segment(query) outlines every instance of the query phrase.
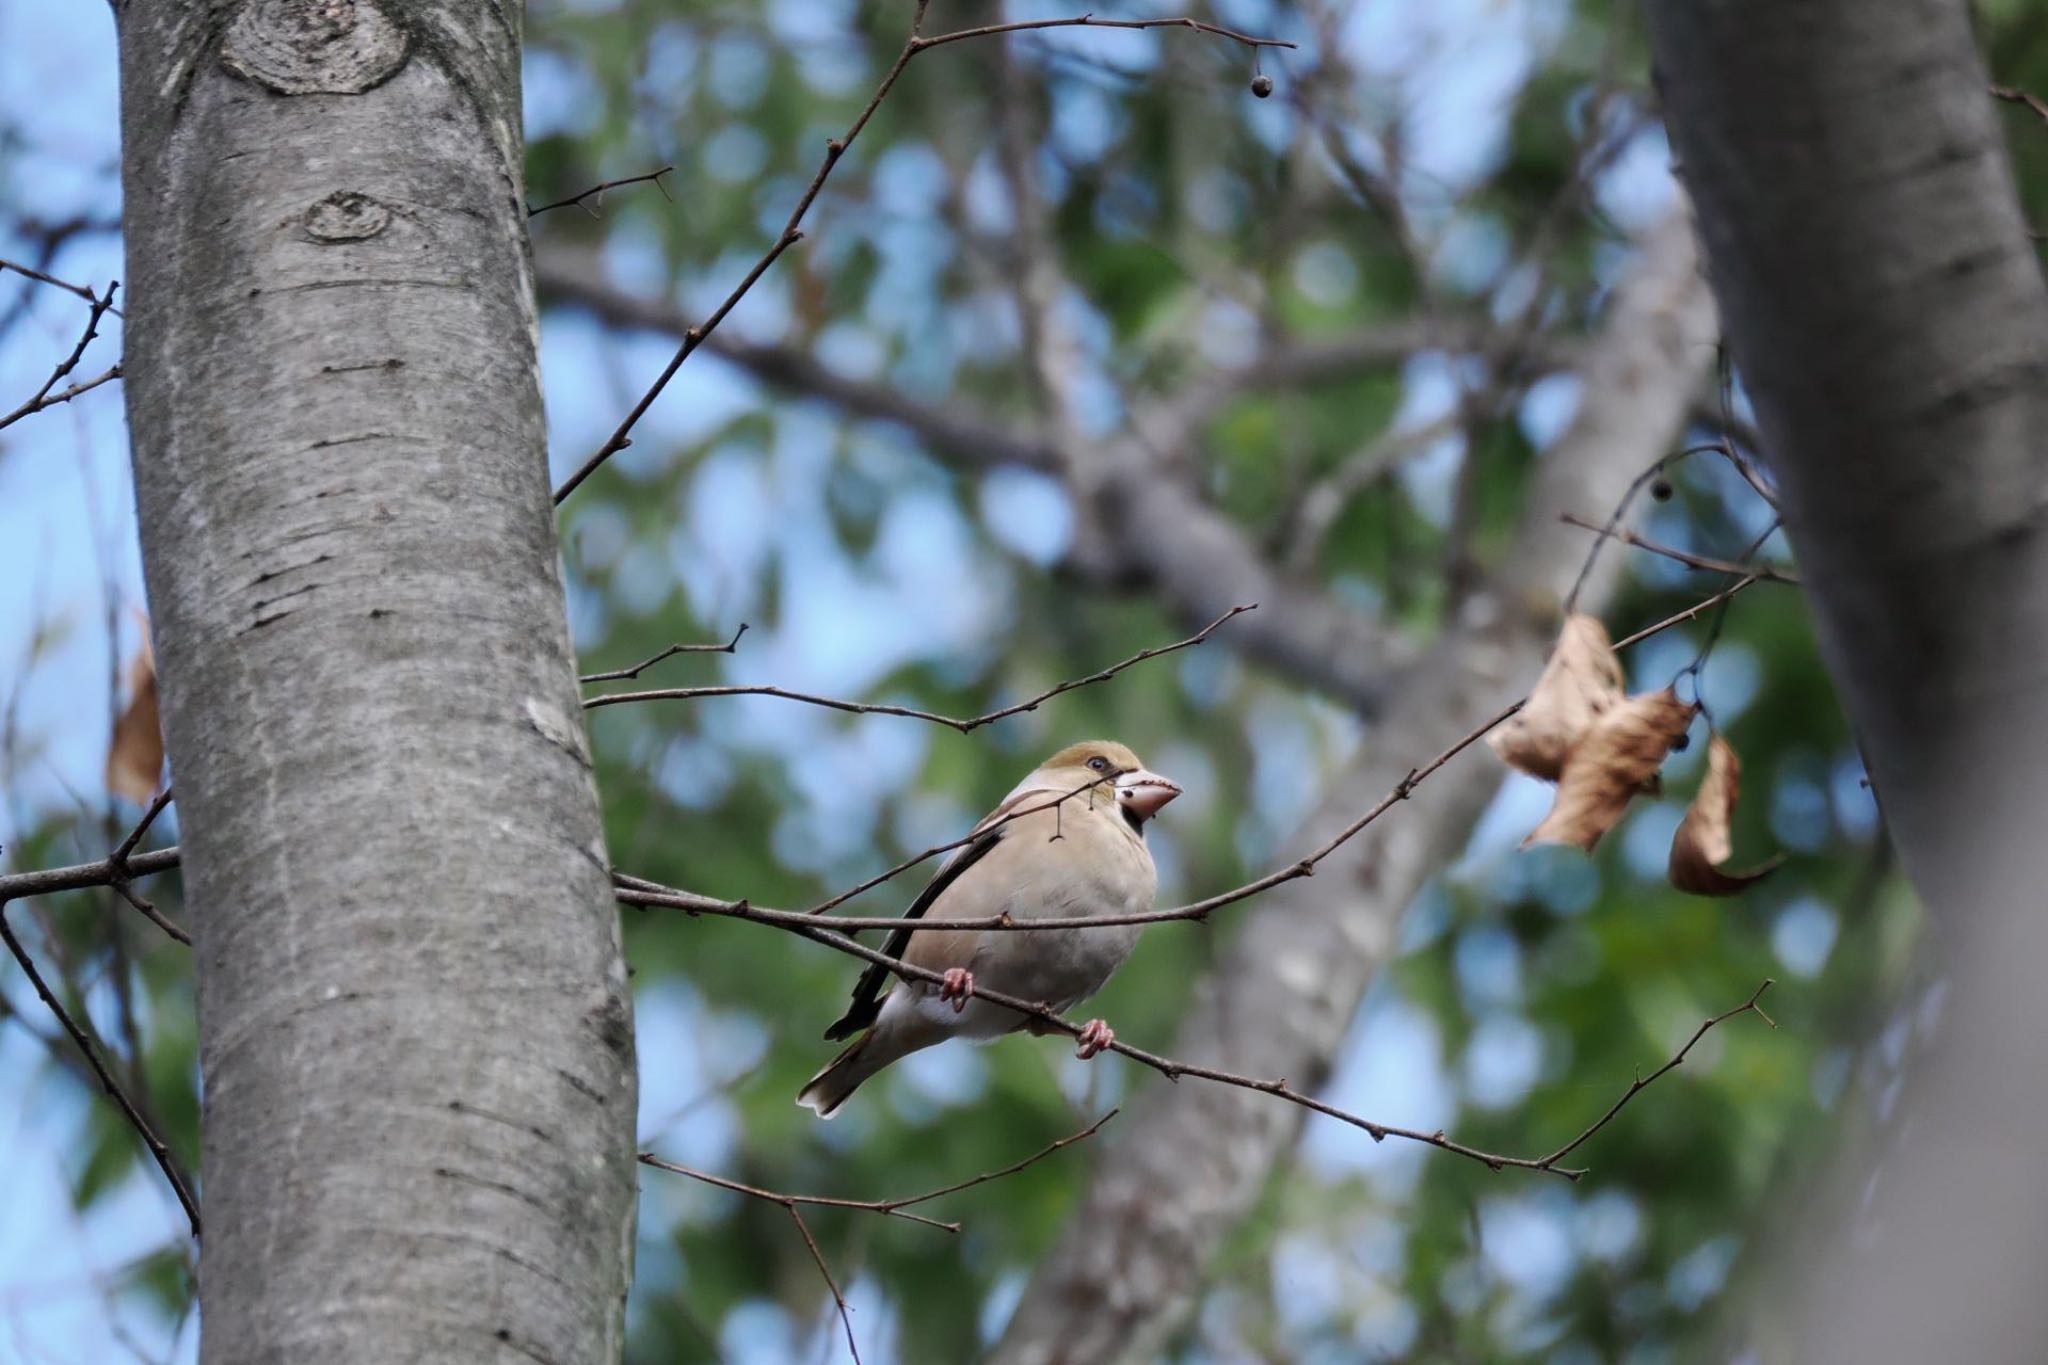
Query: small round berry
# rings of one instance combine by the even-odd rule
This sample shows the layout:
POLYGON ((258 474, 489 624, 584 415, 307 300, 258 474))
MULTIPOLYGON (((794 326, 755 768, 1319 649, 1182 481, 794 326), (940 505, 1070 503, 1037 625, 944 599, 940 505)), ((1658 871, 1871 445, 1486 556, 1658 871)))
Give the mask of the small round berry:
POLYGON ((1260 74, 1253 77, 1250 83, 1251 93, 1256 97, 1262 99, 1267 98, 1272 92, 1274 84, 1270 76, 1260 74))

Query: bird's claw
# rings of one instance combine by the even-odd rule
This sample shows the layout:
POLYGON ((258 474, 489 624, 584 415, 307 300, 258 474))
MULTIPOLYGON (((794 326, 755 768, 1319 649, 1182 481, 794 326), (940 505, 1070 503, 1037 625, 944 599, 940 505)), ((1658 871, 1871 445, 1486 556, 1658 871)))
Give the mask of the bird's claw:
POLYGON ((963 1012, 974 988, 974 980, 971 972, 963 968, 952 968, 944 972, 939 992, 940 1002, 951 1002, 956 1014, 963 1012))
POLYGON ((1077 1037, 1077 1056, 1084 1061, 1090 1059, 1113 1044, 1115 1035, 1113 1029, 1102 1019, 1093 1019, 1084 1025, 1077 1037))

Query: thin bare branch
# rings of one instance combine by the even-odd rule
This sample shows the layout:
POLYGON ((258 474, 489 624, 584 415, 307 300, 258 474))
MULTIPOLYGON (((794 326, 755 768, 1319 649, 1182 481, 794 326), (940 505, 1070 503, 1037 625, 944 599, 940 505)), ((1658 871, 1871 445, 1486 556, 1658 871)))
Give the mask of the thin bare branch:
MULTIPOLYGON (((1609 539, 1628 539, 1620 534, 1621 523, 1639 493, 1670 466, 1693 456, 1704 454, 1720 454, 1734 462, 1739 471, 1744 468, 1743 462, 1735 459, 1731 448, 1724 439, 1709 443, 1690 446, 1666 454, 1654 461, 1631 481, 1605 524, 1594 528, 1600 533, 1591 546, 1564 604, 1564 611, 1568 614, 1574 610, 1577 599, 1609 539)), ((1752 484, 1767 503, 1775 506, 1775 501, 1759 481, 1752 480, 1752 484)), ((1738 569, 1753 581, 1761 577, 1763 570, 1738 569)))
POLYGON ((594 197, 601 206, 603 193, 611 189, 642 183, 653 183, 666 199, 673 201, 660 177, 675 171, 674 165, 665 165, 652 172, 602 182, 576 195, 557 200, 527 211, 528 220, 555 209, 572 206, 582 206, 593 217, 600 216, 584 202, 594 197))
MULTIPOLYGON (((1114 780, 1104 775, 1037 803, 1025 804, 955 840, 933 846, 833 896, 797 916, 789 911, 761 910, 745 900, 725 901, 679 890, 614 870, 612 877, 615 887, 626 894, 616 897, 622 903, 646 907, 678 908, 693 913, 709 913, 741 918, 757 918, 768 923, 801 923, 817 917, 939 854, 968 845, 1025 816, 1048 810, 1114 780)), ((865 928, 898 927, 903 921, 899 919, 879 919, 873 922, 855 922, 850 918, 833 920, 834 925, 845 924, 852 933, 865 928)))
POLYGON ((568 477, 553 495, 557 506, 611 457, 631 444, 631 432, 683 364, 784 252, 801 239, 800 225, 838 163, 894 87, 909 63, 923 51, 965 40, 1011 32, 1062 27, 1090 27, 1136 29, 1181 27, 1225 38, 1253 47, 1294 47, 1292 43, 1256 38, 1188 18, 1129 20, 1099 20, 1090 15, 992 25, 928 37, 920 33, 924 15, 920 5, 905 44, 845 133, 827 141, 824 157, 777 236, 734 289, 703 322, 686 330, 678 349, 605 443, 568 477))
POLYGON ((893 1202, 892 1209, 898 1209, 926 1202, 1017 1173, 1065 1148, 1091 1138, 1121 1111, 1113 1107, 1086 1128, 1054 1141, 1031 1155, 1004 1167, 979 1174, 966 1180, 893 1202))
POLYGON ((179 852, 176 846, 128 857, 119 867, 111 858, 88 863, 0 876, 0 903, 36 896, 107 885, 117 880, 137 878, 168 870, 179 865, 179 852))
POLYGON ((77 382, 53 393, 45 392, 27 401, 20 407, 0 419, 0 429, 48 408, 61 405, 105 384, 122 377, 122 366, 118 364, 89 379, 77 382))
POLYGON ((583 704, 586 709, 626 703, 749 695, 770 696, 857 714, 879 714, 922 720, 966 733, 1011 716, 1036 710, 1041 704, 1071 690, 1107 681, 1122 671, 1147 660, 1201 644, 1222 625, 1240 614, 1256 609, 1257 603, 1235 605, 1190 637, 1162 646, 1143 650, 1097 672, 1060 683, 1021 702, 972 717, 960 718, 893 704, 856 702, 796 691, 765 684, 735 684, 604 694, 586 699, 583 704))
POLYGON ((109 861, 117 866, 122 865, 173 798, 173 787, 167 784, 153 801, 139 821, 113 852, 109 861))
POLYGON ((1180 27, 1228 39, 1255 49, 1268 47, 1292 49, 1298 46, 1294 42, 1257 37, 1186 17, 1123 20, 1103 19, 1088 14, 1076 17, 1010 22, 950 32, 926 38, 913 36, 909 48, 914 52, 955 42, 1017 32, 1066 27, 1084 27, 1133 30, 1180 27))
POLYGON ((135 891, 131 882, 122 877, 108 883, 113 890, 173 940, 187 947, 192 946, 192 940, 188 932, 162 914, 155 904, 135 891))
POLYGON ((1994 84, 1990 88, 1990 93, 1999 100, 2020 104, 2028 108, 2045 122, 2048 122, 2048 102, 2030 92, 2014 87, 1994 84))
POLYGON ((1775 981, 1767 977, 1743 1004, 1704 1020, 1684 1045, 1666 1062, 1647 1077, 1637 1076, 1628 1088, 1607 1111, 1576 1137, 1542 1159, 1546 1167, 1554 1166, 1605 1127, 1642 1090, 1681 1064, 1694 1046, 1712 1029, 1725 1021, 1745 1013, 1755 1013, 1775 1030, 1776 1024, 1757 1002, 1775 981))
MULTIPOLYGON (((1377 1122, 1294 1089, 1286 1078, 1265 1079, 1183 1062, 1113 1040, 1104 1049, 1127 1057, 1176 1081, 1189 1077, 1267 1094, 1362 1130, 1378 1142, 1397 1136, 1477 1161, 1496 1171, 1511 1168, 1553 1173, 1576 1182, 1587 1169, 1561 1166, 1560 1159, 1608 1121, 1651 1081, 1671 1070, 1678 1062, 1667 1063, 1646 1080, 1638 1080, 1585 1135, 1558 1152, 1536 1157, 1520 1157, 1485 1151, 1454 1140, 1443 1130, 1427 1131, 1377 1122)), ((943 974, 886 955, 812 920, 794 923, 777 920, 790 930, 813 941, 886 968, 903 979, 943 985, 943 974)), ((1044 1005, 973 985, 968 994, 1035 1020, 1038 1032, 1057 1031, 1078 1038, 1083 1028, 1044 1005)), ((1686 1046, 1687 1051, 1709 1027, 1744 1010, 1738 1009, 1710 1020, 1686 1046)), ((1107 918, 1091 922, 1103 926, 1115 921, 1107 918)))
POLYGON ((1761 580, 1756 574, 1748 574, 1715 594, 1648 627, 1615 641, 1613 648, 1618 651, 1664 630, 1696 618, 1705 612, 1725 602, 1761 580))
MULTIPOLYGON (((179 866, 180 853, 176 846, 127 857, 118 866, 114 859, 0 876, 0 902, 105 885, 159 873, 179 866)), ((633 895, 660 894, 671 898, 645 902, 700 912, 744 916, 748 903, 679 892, 617 872, 613 880, 633 895)), ((1296 862, 1254 883, 1178 910, 1134 918, 1134 922, 1154 922, 1154 918, 1192 918, 1285 881, 1310 874, 1296 862)), ((1697 617, 1761 580, 1749 573, 1713 595, 1615 642, 1619 650, 1697 617)), ((809 915, 821 914, 936 855, 972 842, 974 834, 933 847, 815 907, 809 915)), ((1520 701, 1500 712, 1411 775, 1400 785, 1409 789, 1521 708, 1520 701)), ((1019 809, 1006 819, 1015 818, 1063 801, 1088 788, 1083 786, 1043 804, 1019 809)), ((833 920, 848 927, 901 927, 901 920, 876 921, 863 926, 857 920, 833 920)), ((1400 786, 1367 815, 1373 818, 1401 797, 1400 786)), ((987 925, 992 928, 1046 928, 1063 922, 1034 921, 1011 926, 987 925)), ((1326 849, 1302 861, 1310 864, 1328 854, 1326 849)), ((1119 921, 1096 918, 1087 923, 1098 926, 1119 921)), ((764 912, 771 916, 790 912, 764 912)))
POLYGON ((1766 565, 1747 565, 1732 561, 1703 556, 1652 540, 1626 528, 1609 528, 1567 511, 1559 516, 1562 522, 1648 551, 1701 570, 1752 577, 1756 580, 1798 585, 1800 581, 1796 574, 1766 565))
MULTIPOLYGON (((68 292, 90 304, 99 304, 99 296, 88 287, 67 281, 35 268, 29 267, 0 257, 0 274, 10 270, 27 278, 68 292)), ((123 316, 122 311, 109 305, 106 310, 118 317, 123 316)))
MULTIPOLYGON (((1500 710, 1403 778, 1385 796, 1312 853, 1231 890, 1174 908, 1120 915, 1019 920, 1001 916, 925 923, 894 917, 833 916, 829 923, 844 932, 857 933, 872 929, 930 929, 1025 932, 1140 925, 1206 919, 1214 910, 1242 901, 1281 884, 1314 874, 1316 866, 1410 795, 1422 782, 1522 709, 1526 697, 1500 710)), ((937 855, 971 842, 1001 824, 1069 800, 1095 785, 1091 783, 1039 804, 1027 806, 975 833, 925 850, 803 912, 769 909, 745 900, 726 900, 671 888, 619 873, 613 874, 622 903, 753 920, 788 929, 802 929, 818 916, 937 855)), ((1615 648, 1625 648, 1709 611, 1760 579, 1753 572, 1713 595, 1618 641, 1615 648)))
POLYGON ((762 1188, 669 1161, 649 1152, 640 1152, 637 1159, 641 1164, 788 1208, 797 1205, 859 1210, 900 1217, 943 1231, 958 1234, 961 1224, 899 1211, 901 1203, 896 1203, 827 1196, 790 1194, 762 1188))
POLYGON ((51 990, 4 915, 9 896, 0 891, 0 937, 29 980, 35 990, 86 1059, 107 1094, 112 1097, 155 1160, 185 1211, 194 1239, 201 1235, 201 1214, 189 1184, 169 1149, 151 1128, 77 1024, 51 990))
POLYGON ((73 384, 61 392, 52 392, 76 367, 84 352, 96 337, 99 323, 111 308, 118 281, 110 284, 104 296, 89 294, 92 305, 85 327, 69 355, 56 366, 37 392, 28 400, 11 412, 0 418, 0 430, 47 407, 63 403, 120 376, 121 368, 118 364, 93 379, 73 384))
POLYGON ((751 626, 743 621, 729 641, 723 644, 705 643, 676 643, 628 668, 582 675, 578 682, 586 684, 635 678, 641 673, 673 656, 688 653, 735 653, 740 639, 751 626))
POLYGON ((866 1211, 886 1216, 900 1217, 952 1233, 958 1233, 962 1225, 904 1211, 910 1207, 969 1189, 1019 1172, 1069 1146, 1091 1138, 1120 1111, 1113 1108, 1086 1128, 1056 1140, 1034 1153, 1008 1165, 918 1195, 894 1199, 866 1200, 827 1196, 795 1195, 763 1189, 671 1162, 645 1151, 637 1158, 643 1164, 786 1207, 795 1204, 866 1211))
POLYGON ((796 1204, 792 1202, 783 1204, 785 1211, 795 1224, 834 1301, 853 1361, 859 1365, 861 1360, 852 1326, 848 1304, 838 1287, 816 1241, 796 1204))

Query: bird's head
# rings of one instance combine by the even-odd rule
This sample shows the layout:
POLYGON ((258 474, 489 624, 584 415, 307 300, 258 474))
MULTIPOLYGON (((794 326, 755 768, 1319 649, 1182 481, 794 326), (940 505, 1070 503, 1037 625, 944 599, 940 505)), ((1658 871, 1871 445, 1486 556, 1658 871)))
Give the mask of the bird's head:
POLYGON ((1068 791, 1096 781, 1113 790, 1122 812, 1136 829, 1183 792, 1177 783, 1147 769, 1131 749, 1114 741, 1090 740, 1065 747, 1042 764, 1036 776, 1046 786, 1068 791))

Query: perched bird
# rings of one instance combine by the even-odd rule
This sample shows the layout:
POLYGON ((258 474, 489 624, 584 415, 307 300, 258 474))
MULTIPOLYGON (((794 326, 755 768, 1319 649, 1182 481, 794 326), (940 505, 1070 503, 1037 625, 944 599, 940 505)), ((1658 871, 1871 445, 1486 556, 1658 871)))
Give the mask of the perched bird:
MULTIPOLYGON (((1152 909, 1157 874, 1143 835, 1146 822, 1182 791, 1177 784, 1146 769, 1130 749, 1112 741, 1089 741, 1063 748, 1021 781, 943 865, 905 913, 905 919, 932 921, 988 919, 1006 915, 1017 920, 1132 914, 1152 909)), ((832 1041, 866 1030, 801 1089, 796 1102, 829 1118, 860 1084, 897 1059, 955 1036, 986 1040, 1037 1024, 1034 1018, 975 996, 977 987, 1063 1011, 1095 993, 1130 953, 1142 926, 1044 930, 896 930, 884 948, 889 956, 943 975, 943 985, 900 979, 883 994, 892 974, 880 964, 870 967, 855 987, 852 1006, 824 1035, 832 1041)), ((1100 1019, 1089 1021, 1079 1037, 1079 1056, 1088 1059, 1113 1042, 1113 1030, 1100 1019)))

